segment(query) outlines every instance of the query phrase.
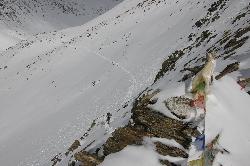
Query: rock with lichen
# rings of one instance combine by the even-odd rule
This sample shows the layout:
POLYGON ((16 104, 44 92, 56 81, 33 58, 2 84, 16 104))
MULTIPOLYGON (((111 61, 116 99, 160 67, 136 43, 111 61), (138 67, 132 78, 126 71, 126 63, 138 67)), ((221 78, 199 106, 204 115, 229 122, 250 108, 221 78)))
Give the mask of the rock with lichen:
POLYGON ((88 153, 89 152, 83 151, 79 151, 81 152, 76 153, 74 156, 76 160, 81 162, 83 164, 81 165, 88 166, 96 166, 100 164, 103 160, 102 158, 98 158, 96 155, 88 153))
POLYGON ((192 101, 193 100, 185 97, 170 97, 172 98, 168 98, 165 102, 166 107, 168 108, 170 112, 180 119, 184 119, 188 118, 191 112, 195 111, 194 107, 191 107, 190 104, 192 101))
POLYGON ((143 137, 146 136, 150 135, 149 134, 141 130, 135 129, 137 128, 129 127, 128 126, 126 127, 118 128, 107 141, 104 145, 104 155, 106 156, 112 153, 115 153, 120 151, 126 147, 128 145, 141 145, 143 141, 143 137))
POLYGON ((160 155, 167 156, 177 157, 188 158, 188 154, 183 150, 176 147, 171 147, 160 142, 156 142, 155 144, 156 150, 160 155))

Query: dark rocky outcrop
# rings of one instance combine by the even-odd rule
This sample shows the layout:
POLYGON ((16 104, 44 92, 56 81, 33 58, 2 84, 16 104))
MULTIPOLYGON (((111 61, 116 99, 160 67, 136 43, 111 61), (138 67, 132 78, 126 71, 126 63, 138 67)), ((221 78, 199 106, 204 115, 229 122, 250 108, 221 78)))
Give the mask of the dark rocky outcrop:
POLYGON ((239 62, 234 62, 236 63, 233 63, 229 65, 227 65, 227 67, 221 72, 219 72, 221 73, 214 78, 217 80, 218 80, 225 76, 227 74, 238 70, 239 68, 239 62))
POLYGON ((80 142, 77 140, 75 140, 74 143, 73 143, 65 154, 66 156, 70 153, 68 152, 73 152, 75 150, 80 146, 80 142))
POLYGON ((134 120, 135 124, 139 125, 144 126, 146 131, 151 134, 155 137, 165 138, 170 139, 174 139, 184 147, 187 148, 189 147, 191 141, 191 137, 192 129, 190 128, 185 124, 179 121, 170 118, 163 115, 162 114, 149 109, 139 109, 134 112, 132 119, 134 120))
POLYGON ((188 154, 184 151, 180 149, 175 147, 171 147, 164 144, 160 142, 157 142, 155 143, 156 147, 156 151, 161 155, 167 156, 168 155, 175 157, 177 157, 188 158, 188 154))
MULTIPOLYGON (((196 135, 198 131, 190 127, 186 124, 180 121, 169 118, 164 115, 149 108, 148 105, 151 105, 157 102, 157 99, 151 99, 159 92, 158 90, 151 93, 144 94, 139 98, 136 101, 132 110, 133 114, 131 118, 131 122, 127 126, 116 129, 104 144, 101 148, 103 149, 103 156, 99 157, 96 153, 92 154, 88 152, 83 150, 75 154, 74 157, 76 161, 79 161, 85 165, 90 166, 95 166, 102 162, 106 156, 123 150, 126 146, 131 145, 143 145, 145 137, 156 137, 160 138, 173 139, 180 144, 186 149, 188 149, 192 140, 191 139, 192 135, 196 135)), ((158 141, 154 142, 155 148, 157 153, 164 156, 167 156, 187 158, 188 154, 184 150, 174 147, 168 146, 158 141)), ((166 160, 159 160, 164 165, 174 166, 175 164, 170 162, 166 160)), ((70 150, 75 148, 78 144, 76 143, 71 146, 70 150)))
POLYGON ((97 155, 91 154, 85 151, 81 151, 77 153, 74 156, 76 160, 81 162, 84 166, 95 166, 101 163, 104 160, 101 158, 97 157, 97 155))
POLYGON ((165 102, 165 106, 167 107, 170 112, 178 118, 180 119, 184 119, 188 118, 189 112, 194 110, 193 106, 192 108, 191 106, 191 102, 193 101, 192 99, 181 96, 179 97, 172 97, 168 98, 165 102))
MULTIPOLYGON (((172 119, 147 107, 154 99, 152 100, 153 96, 159 92, 152 92, 154 93, 144 95, 136 101, 132 110, 133 114, 131 118, 133 122, 122 128, 115 130, 111 137, 107 141, 103 146, 104 148, 104 156, 120 151, 128 145, 143 145, 143 137, 157 137, 162 138, 173 139, 180 143, 184 148, 188 149, 190 145, 191 141, 191 136, 197 133, 196 129, 192 129, 186 124, 180 121, 172 119)), ((156 142, 155 144, 157 152, 162 155, 167 155, 175 157, 180 157, 187 158, 188 154, 184 151, 175 147, 170 147, 159 142, 156 142)), ((171 165, 171 163, 167 161, 160 161, 166 165, 171 165)))
POLYGON ((149 134, 141 130, 136 129, 131 126, 129 127, 125 127, 117 129, 107 141, 104 145, 104 155, 106 156, 112 153, 115 153, 120 151, 126 147, 128 145, 141 145, 143 140, 144 135, 145 136, 149 136, 149 134))
POLYGON ((160 162, 162 165, 169 166, 178 166, 176 164, 172 163, 167 160, 160 160, 160 162))

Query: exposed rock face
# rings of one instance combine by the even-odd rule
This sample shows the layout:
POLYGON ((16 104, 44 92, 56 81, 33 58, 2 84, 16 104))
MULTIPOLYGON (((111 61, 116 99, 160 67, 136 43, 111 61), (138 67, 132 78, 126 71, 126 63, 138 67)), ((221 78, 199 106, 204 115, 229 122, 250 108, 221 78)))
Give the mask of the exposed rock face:
POLYGON ((145 132, 132 127, 133 126, 128 126, 130 127, 125 127, 117 129, 113 134, 113 136, 109 138, 105 144, 104 145, 104 155, 106 156, 112 153, 115 153, 120 151, 126 147, 128 145, 141 145, 143 140, 144 135, 145 136, 148 136, 149 134, 145 132))
POLYGON ((221 73, 214 78, 217 80, 218 80, 225 76, 225 75, 238 70, 239 68, 239 62, 234 62, 236 63, 233 63, 229 65, 221 72, 219 72, 221 73))
POLYGON ((160 160, 160 162, 162 165, 169 166, 178 166, 176 164, 172 163, 167 160, 160 160))
MULTIPOLYGON (((123 150, 126 146, 131 145, 143 145, 145 137, 151 138, 152 137, 164 138, 169 139, 173 139, 181 145, 186 149, 188 149, 192 140, 191 137, 194 136, 197 131, 195 128, 190 127, 186 124, 180 121, 169 118, 164 115, 149 108, 148 105, 151 105, 157 102, 157 100, 152 100, 153 96, 159 92, 156 91, 149 94, 145 94, 136 101, 132 110, 133 115, 132 115, 131 119, 133 122, 124 127, 115 130, 112 135, 106 142, 103 146, 103 155, 100 159, 97 154, 91 154, 83 150, 79 152, 74 155, 75 160, 79 161, 85 165, 90 166, 95 166, 101 163, 106 156, 123 150)), ((177 157, 188 158, 188 154, 183 150, 176 147, 169 146, 159 141, 154 142, 156 152, 160 155, 167 156, 177 157)), ((166 160, 159 160, 163 165, 172 166, 176 165, 166 160)), ((71 150, 79 144, 73 144, 71 150)))
POLYGON ((246 79, 242 79, 238 81, 238 83, 243 85, 244 86, 250 86, 250 78, 244 78, 246 79))
POLYGON ((139 125, 144 126, 145 130, 149 133, 156 137, 171 139, 175 140, 179 143, 185 148, 189 148, 191 140, 191 135, 195 135, 194 134, 196 130, 191 128, 186 124, 180 121, 166 117, 166 116, 147 107, 150 102, 150 100, 145 101, 144 98, 151 97, 150 99, 154 96, 150 95, 147 95, 140 98, 135 105, 132 111, 133 113, 132 118, 135 124, 135 125, 139 125))
MULTIPOLYGON (((143 145, 143 137, 156 137, 169 139, 173 139, 187 149, 189 148, 191 141, 191 136, 195 134, 196 130, 191 128, 186 124, 180 121, 172 119, 147 107, 151 102, 152 97, 158 92, 153 92, 152 94, 144 95, 139 99, 136 102, 132 111, 133 114, 131 118, 133 122, 132 124, 129 124, 125 127, 115 130, 111 137, 107 141, 104 145, 104 155, 106 156, 112 153, 119 152, 128 145, 143 145)), ((184 151, 178 148, 168 146, 160 142, 155 143, 156 150, 160 155, 187 158, 188 154, 184 151)), ((174 165, 174 164, 164 160, 164 162, 162 159, 161 163, 165 165, 174 165)))
POLYGON ((88 152, 84 151, 79 151, 81 152, 76 153, 74 156, 76 160, 81 162, 83 165, 84 166, 95 166, 99 164, 104 160, 102 159, 97 157, 96 155, 90 154, 88 152))
MULTIPOLYGON (((250 84, 250 78, 240 78, 240 80, 236 82, 241 86, 242 89, 248 88, 249 90, 250 84)), ((250 91, 248 91, 247 92, 250 96, 250 91)))
POLYGON ((164 144, 160 142, 156 142, 155 144, 156 146, 156 151, 160 154, 165 156, 169 155, 174 157, 178 157, 187 158, 188 156, 188 154, 184 151, 180 149, 175 147, 171 147, 164 144))
POLYGON ((80 142, 77 140, 75 140, 74 143, 73 143, 65 154, 67 155, 70 153, 68 152, 73 152, 75 150, 80 146, 80 142))
POLYGON ((186 119, 191 111, 195 109, 192 107, 191 106, 192 99, 191 99, 184 97, 170 97, 172 98, 168 98, 165 103, 166 106, 171 112, 173 114, 180 119, 186 119))
POLYGON ((192 129, 190 128, 185 124, 179 121, 170 118, 165 116, 160 113, 144 108, 146 109, 139 109, 135 111, 132 118, 136 124, 144 126, 147 132, 151 134, 155 137, 165 138, 169 139, 173 139, 175 140, 186 148, 188 148, 190 144, 191 140, 191 137, 192 129))

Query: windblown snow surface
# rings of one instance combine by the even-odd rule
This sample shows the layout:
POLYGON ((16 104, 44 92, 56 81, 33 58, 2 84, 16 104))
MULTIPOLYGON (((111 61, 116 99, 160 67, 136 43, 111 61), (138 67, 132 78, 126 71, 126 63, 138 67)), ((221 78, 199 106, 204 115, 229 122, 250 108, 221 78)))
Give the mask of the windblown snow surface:
POLYGON ((59 30, 74 26, 81 25, 95 18, 109 10, 122 1, 123 0, 34 0, 5 0, 0 2, 0 51, 8 48, 18 43, 23 39, 29 38, 31 34, 41 33, 59 30))
MULTIPOLYGON (((0 165, 10 166, 17 165, 50 165, 52 157, 66 150, 74 140, 80 138, 88 130, 81 143, 81 149, 89 145, 86 150, 96 147, 104 143, 114 129, 127 123, 129 119, 133 101, 144 88, 161 89, 159 100, 176 95, 182 95, 185 91, 184 82, 179 82, 186 73, 184 67, 193 67, 201 65, 208 49, 217 45, 227 30, 232 35, 240 28, 249 27, 248 14, 232 23, 235 18, 242 12, 249 10, 249 1, 245 0, 237 1, 229 0, 212 12, 212 16, 219 14, 213 21, 209 21, 198 27, 194 26, 196 22, 206 16, 208 8, 216 1, 186 0, 179 1, 173 0, 125 0, 107 12, 80 26, 71 27, 69 26, 65 29, 36 34, 32 33, 24 39, 8 32, 8 25, 5 31, 0 32, 1 51, 0 60, 0 165), (177 61, 172 69, 154 83, 155 77, 164 61, 175 51, 191 45, 197 41, 197 45, 177 61), (110 125, 105 122, 107 112, 112 114, 110 125), (95 118, 97 123, 92 129, 87 130, 95 118), (194 34, 193 39, 189 40, 190 34, 194 34), (203 36, 209 32, 209 38, 203 36)), ((240 61, 240 68, 237 73, 233 73, 215 82, 208 98, 208 114, 206 118, 206 126, 209 140, 219 131, 222 135, 220 143, 231 152, 228 156, 218 156, 215 162, 227 165, 248 165, 250 135, 248 131, 250 116, 248 109, 250 105, 249 97, 245 91, 240 90, 236 82, 239 77, 250 75, 249 70, 249 40, 244 40, 243 44, 233 50, 232 54, 226 59, 224 43, 216 50, 218 55, 216 72, 222 71, 227 65, 236 61, 240 61)), ((127 159, 130 166, 137 166, 145 164, 155 165, 159 164, 155 153, 150 145, 146 147, 137 147, 129 146, 119 153, 108 156, 102 165, 110 165, 122 166, 127 159)), ((70 159, 66 157, 58 164, 67 165, 70 159)), ((249 35, 249 31, 245 31, 240 39, 249 35)), ((160 104, 159 111, 163 108, 160 104)), ((60 25, 60 29, 65 27, 60 25)))

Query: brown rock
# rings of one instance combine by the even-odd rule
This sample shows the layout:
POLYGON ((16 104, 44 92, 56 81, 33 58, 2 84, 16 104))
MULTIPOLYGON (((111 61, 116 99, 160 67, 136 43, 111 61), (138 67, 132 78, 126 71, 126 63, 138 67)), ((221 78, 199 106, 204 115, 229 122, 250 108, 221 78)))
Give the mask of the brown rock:
POLYGON ((72 152, 78 148, 80 146, 81 146, 79 141, 77 140, 75 140, 73 144, 72 144, 68 150, 69 153, 71 151, 72 152))
MULTIPOLYGON (((84 166, 94 166, 99 165, 103 161, 104 157, 110 154, 118 152, 122 150, 129 145, 143 145, 143 137, 154 137, 172 139, 181 144, 184 148, 188 149, 190 145, 191 141, 191 137, 197 130, 192 128, 180 121, 167 117, 164 115, 149 108, 148 109, 148 105, 152 103, 152 98, 160 91, 154 91, 153 93, 144 95, 135 102, 132 111, 133 114, 131 118, 133 122, 132 124, 130 123, 126 126, 115 130, 112 135, 106 142, 102 147, 103 149, 103 156, 99 158, 97 154, 91 154, 83 150, 75 154, 74 157, 76 161, 80 161, 84 166)), ((188 154, 184 151, 175 147, 170 147, 159 142, 155 142, 156 150, 159 154, 164 155, 169 155, 175 157, 180 157, 187 158, 188 154)), ((68 150, 73 151, 79 147, 81 142, 75 141, 68 150)), ((170 162, 166 160, 159 160, 162 164, 170 166, 175 166, 175 164, 170 162)))
POLYGON ((104 155, 106 156, 112 153, 115 153, 120 151, 126 147, 128 145, 141 145, 143 140, 144 135, 145 136, 150 136, 145 132, 128 126, 128 127, 119 128, 112 134, 113 136, 109 138, 105 144, 104 145, 104 155))
POLYGON ((172 163, 167 160, 160 160, 160 162, 162 165, 169 166, 178 166, 176 164, 172 163))
POLYGON ((177 157, 188 158, 188 154, 184 151, 178 148, 174 147, 170 147, 160 142, 157 142, 155 143, 156 147, 156 151, 160 154, 166 156, 168 155, 173 157, 177 157))
POLYGON ((134 110, 132 117, 133 120, 135 124, 144 126, 148 130, 146 131, 156 137, 171 139, 174 139, 179 143, 185 148, 189 148, 191 141, 191 136, 193 129, 189 128, 189 126, 188 125, 174 119, 167 117, 162 114, 155 111, 148 109, 150 108, 146 108, 144 109, 134 110))
POLYGON ((250 78, 241 78, 238 82, 238 84, 242 86, 242 88, 244 88, 248 86, 249 88, 250 84, 250 78))
POLYGON ((95 155, 87 153, 89 152, 83 151, 79 151, 81 152, 76 153, 74 156, 76 160, 81 162, 83 165, 84 166, 95 166, 99 165, 102 161, 103 160, 99 158, 95 155))
POLYGON ((171 97, 166 100, 165 103, 166 106, 171 113, 180 119, 186 119, 190 113, 190 112, 194 111, 194 110, 193 106, 192 108, 190 104, 192 101, 193 100, 185 97, 181 97, 181 96, 179 97, 171 97))
POLYGON ((239 68, 239 62, 234 62, 236 63, 233 63, 229 65, 227 65, 227 67, 221 72, 219 72, 221 73, 214 78, 217 80, 218 80, 225 76, 225 75, 233 72, 238 70, 239 68))

